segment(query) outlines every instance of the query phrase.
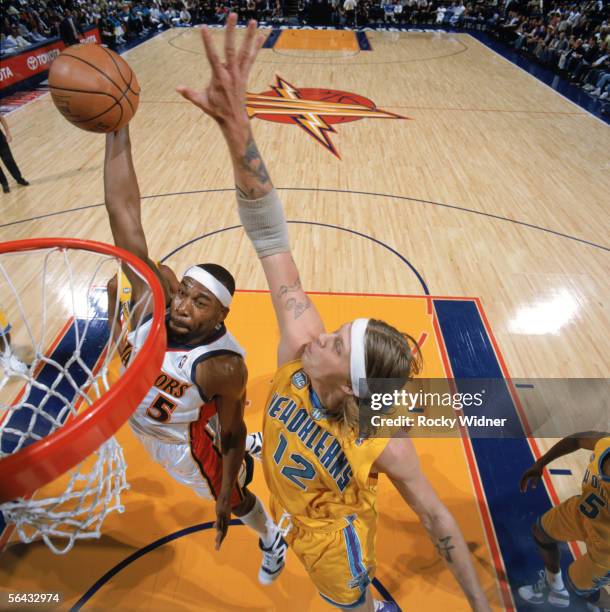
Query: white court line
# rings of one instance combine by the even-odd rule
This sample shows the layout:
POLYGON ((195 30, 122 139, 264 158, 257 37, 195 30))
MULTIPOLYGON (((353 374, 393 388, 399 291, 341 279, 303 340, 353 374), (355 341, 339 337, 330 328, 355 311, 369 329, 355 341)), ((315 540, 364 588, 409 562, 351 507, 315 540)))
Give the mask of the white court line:
POLYGON ((485 44, 469 33, 465 34, 485 48, 507 62, 512 66, 519 69, 530 77, 536 80, 536 82, 543 85, 565 100, 585 113, 589 115, 601 123, 606 127, 608 127, 608 125, 605 121, 578 104, 574 102, 558 91, 552 88, 552 87, 542 80, 530 73, 526 70, 490 47, 485 44))

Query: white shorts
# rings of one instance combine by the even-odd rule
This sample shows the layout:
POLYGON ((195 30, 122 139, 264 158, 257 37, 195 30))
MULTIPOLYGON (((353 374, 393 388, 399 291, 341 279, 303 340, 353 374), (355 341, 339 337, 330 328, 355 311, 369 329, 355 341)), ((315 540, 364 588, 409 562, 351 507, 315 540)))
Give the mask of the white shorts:
MULTIPOLYGON (((222 455, 207 436, 200 440, 191 440, 191 444, 165 442, 151 436, 141 434, 132 427, 132 431, 140 440, 152 458, 164 467, 167 472, 177 481, 193 489, 198 496, 210 500, 216 500, 222 481, 222 455)), ((246 453, 238 475, 237 483, 232 495, 232 507, 238 505, 243 499, 243 490, 252 479, 253 463, 252 458, 246 453)))

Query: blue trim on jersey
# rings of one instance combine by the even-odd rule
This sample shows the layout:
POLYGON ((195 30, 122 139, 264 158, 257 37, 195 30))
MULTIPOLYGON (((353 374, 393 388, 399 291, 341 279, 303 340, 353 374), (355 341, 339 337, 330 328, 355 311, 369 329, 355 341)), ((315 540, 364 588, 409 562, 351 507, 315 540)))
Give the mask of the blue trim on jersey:
POLYGON ((243 359, 243 356, 235 351, 228 349, 218 349, 199 356, 192 364, 190 376, 192 382, 197 388, 204 403, 208 403, 211 399, 197 383, 195 374, 197 366, 203 362, 211 358, 223 355, 233 355, 243 359))
POLYGON ((610 476, 605 475, 602 469, 602 465, 605 460, 610 457, 610 448, 607 448, 600 456, 598 462, 598 470, 599 476, 605 483, 610 483, 610 476))
POLYGON ((0 331, 0 335, 4 336, 5 335, 9 333, 11 331, 12 327, 11 323, 9 322, 6 327, 1 330, 0 331))
POLYGON ((323 405, 319 397, 310 384, 309 389, 309 397, 314 409, 317 413, 313 420, 327 419, 327 409, 323 405))
POLYGON ((329 603, 334 606, 341 609, 353 609, 363 604, 365 600, 368 586, 371 582, 363 562, 361 544, 357 533, 353 525, 356 515, 351 515, 346 518, 348 525, 342 530, 352 579, 349 586, 353 588, 358 587, 360 591, 360 595, 356 601, 350 604, 341 604, 334 601, 322 593, 319 593, 322 598, 329 603))
POLYGON ((352 523, 356 519, 356 515, 351 515, 347 517, 349 524, 343 531, 346 542, 348 557, 353 578, 358 581, 358 587, 364 592, 370 582, 367 570, 364 565, 362 555, 362 547, 357 533, 352 523))
POLYGON ((569 574, 569 570, 565 572, 565 579, 566 577, 565 583, 569 590, 582 598, 586 598, 597 593, 599 590, 599 588, 595 588, 587 590, 582 590, 577 588, 573 583, 571 579, 569 574))
POLYGON ((342 609, 353 609, 362 605, 366 598, 366 590, 358 599, 358 600, 351 604, 341 604, 334 601, 323 594, 319 593, 322 598, 328 603, 337 608, 342 609))

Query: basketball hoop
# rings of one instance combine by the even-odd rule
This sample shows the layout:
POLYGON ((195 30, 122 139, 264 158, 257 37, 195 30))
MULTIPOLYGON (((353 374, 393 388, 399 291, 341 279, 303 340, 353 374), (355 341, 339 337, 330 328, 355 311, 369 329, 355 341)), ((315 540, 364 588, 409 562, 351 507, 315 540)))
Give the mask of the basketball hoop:
MULTIPOLYGON (((122 510, 119 495, 126 486, 124 461, 121 448, 112 436, 128 419, 153 383, 162 365, 166 346, 164 313, 165 297, 157 277, 143 261, 126 251, 104 243, 66 238, 44 238, 0 243, 0 302, 12 324, 11 345, 20 347, 25 339, 31 351, 31 364, 25 373, 6 370, 0 377, 0 510, 7 523, 14 523, 22 541, 28 542, 41 536, 54 552, 67 552, 78 538, 99 537, 99 529, 106 515, 114 509, 122 510), (107 280, 129 267, 148 287, 131 307, 129 320, 121 320, 118 294, 110 327, 105 299, 107 280), (127 357, 123 373, 114 382, 108 371, 118 363, 120 346, 125 344, 129 331, 136 331, 151 318, 146 313, 153 313, 145 343, 139 351, 127 357), (38 490, 69 471, 67 486, 59 492, 36 494, 38 490), (61 548, 54 543, 55 538, 64 538, 68 542, 61 548), (50 335, 55 338, 49 350, 50 335)), ((6 340, 3 330, 0 340, 6 340)))

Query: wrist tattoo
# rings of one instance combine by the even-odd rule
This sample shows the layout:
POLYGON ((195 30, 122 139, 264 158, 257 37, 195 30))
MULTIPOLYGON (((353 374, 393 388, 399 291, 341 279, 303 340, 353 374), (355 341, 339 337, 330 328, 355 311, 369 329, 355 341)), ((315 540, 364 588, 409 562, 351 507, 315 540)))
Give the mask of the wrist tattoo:
POLYGON ((447 562, 452 563, 451 551, 456 547, 450 544, 451 536, 447 536, 438 539, 438 541, 435 545, 439 553, 447 562))
POLYGON ((278 291, 278 297, 280 298, 287 294, 287 293, 300 290, 302 287, 301 281, 298 276, 296 280, 293 285, 281 285, 278 291))
POLYGON ((250 135, 245 152, 239 161, 241 170, 245 171, 253 180, 251 185, 249 180, 247 189, 244 185, 237 186, 241 196, 250 199, 257 199, 263 197, 268 191, 268 187, 272 185, 270 177, 253 137, 250 135))

